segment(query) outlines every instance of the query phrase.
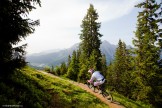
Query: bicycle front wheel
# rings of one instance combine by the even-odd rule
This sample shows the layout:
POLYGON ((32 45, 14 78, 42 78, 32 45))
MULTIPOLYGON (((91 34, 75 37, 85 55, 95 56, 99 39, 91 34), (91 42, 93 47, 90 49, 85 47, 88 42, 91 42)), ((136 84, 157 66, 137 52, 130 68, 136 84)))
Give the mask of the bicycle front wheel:
POLYGON ((111 94, 105 91, 102 93, 102 94, 104 98, 105 98, 110 102, 114 101, 113 100, 113 98, 111 94))

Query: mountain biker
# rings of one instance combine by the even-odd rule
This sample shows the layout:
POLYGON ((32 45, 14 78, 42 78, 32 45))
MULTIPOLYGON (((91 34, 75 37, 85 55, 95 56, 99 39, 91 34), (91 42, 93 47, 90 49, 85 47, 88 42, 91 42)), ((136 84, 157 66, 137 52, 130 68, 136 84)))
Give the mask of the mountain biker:
POLYGON ((99 88, 99 85, 101 85, 105 82, 105 78, 104 77, 100 72, 101 71, 95 71, 95 70, 91 68, 91 69, 88 70, 88 71, 91 75, 91 76, 90 80, 87 80, 88 82, 94 85, 94 86, 99 88))

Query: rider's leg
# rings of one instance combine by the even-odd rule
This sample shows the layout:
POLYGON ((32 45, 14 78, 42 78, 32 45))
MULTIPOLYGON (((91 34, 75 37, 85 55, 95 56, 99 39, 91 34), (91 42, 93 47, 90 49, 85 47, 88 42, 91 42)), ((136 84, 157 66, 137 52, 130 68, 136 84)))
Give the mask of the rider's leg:
POLYGON ((103 91, 101 90, 100 89, 101 82, 94 82, 94 86, 99 90, 100 90, 99 94, 100 93, 103 91))
POLYGON ((100 82, 94 82, 94 86, 96 86, 96 87, 100 85, 100 82))

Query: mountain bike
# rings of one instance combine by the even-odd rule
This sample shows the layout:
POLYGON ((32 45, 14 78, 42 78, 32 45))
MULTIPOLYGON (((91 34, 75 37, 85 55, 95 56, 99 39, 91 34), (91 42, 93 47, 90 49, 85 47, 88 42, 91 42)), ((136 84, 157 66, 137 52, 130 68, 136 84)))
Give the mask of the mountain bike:
POLYGON ((99 93, 110 102, 114 101, 113 100, 113 97, 110 92, 106 91, 104 85, 105 84, 99 85, 99 87, 93 85, 92 83, 86 82, 85 84, 96 93, 99 93))

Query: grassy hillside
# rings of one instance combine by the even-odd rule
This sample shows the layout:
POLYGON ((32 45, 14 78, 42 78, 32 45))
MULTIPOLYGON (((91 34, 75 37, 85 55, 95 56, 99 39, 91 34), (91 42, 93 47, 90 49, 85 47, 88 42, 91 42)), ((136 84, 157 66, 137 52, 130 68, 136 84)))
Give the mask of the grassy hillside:
POLYGON ((83 90, 71 84, 65 80, 56 79, 45 75, 40 73, 35 70, 28 67, 27 67, 22 70, 18 70, 12 75, 11 75, 7 78, 0 78, 0 103, 1 107, 13 107, 34 108, 82 108, 107 108, 107 106, 95 97, 83 90))
POLYGON ((135 101, 127 98, 115 92, 112 93, 113 95, 114 100, 125 106, 127 108, 156 108, 154 107, 150 104, 147 103, 147 104, 143 102, 139 101, 135 101))
MULTIPOLYGON (((108 106, 103 103, 99 100, 97 98, 78 87, 73 85, 70 83, 65 79, 60 79, 51 77, 43 74, 34 69, 27 67, 22 70, 18 70, 12 75, 11 75, 7 78, 1 78, 0 76, 0 106, 3 107, 13 107, 34 108, 107 108, 108 106)), ((113 95, 114 99, 122 104, 128 108, 152 108, 152 106, 151 105, 147 105, 141 102, 137 102, 126 98, 114 92, 113 95)))

